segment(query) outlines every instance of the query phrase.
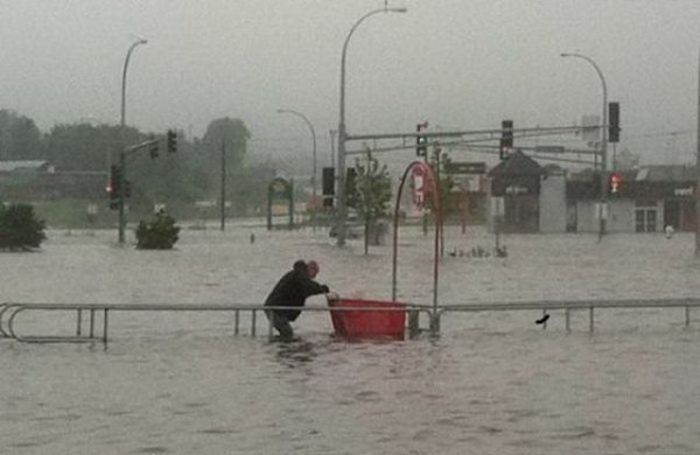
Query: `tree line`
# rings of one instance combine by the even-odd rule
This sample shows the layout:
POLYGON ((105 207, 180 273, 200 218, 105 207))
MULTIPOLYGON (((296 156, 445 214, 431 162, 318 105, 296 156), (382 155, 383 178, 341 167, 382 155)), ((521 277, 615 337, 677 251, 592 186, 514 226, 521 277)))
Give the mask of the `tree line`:
MULTIPOLYGON (((245 214, 265 206, 269 181, 274 177, 275 169, 269 165, 252 165, 247 159, 247 143, 252 134, 241 119, 225 117, 210 121, 202 138, 188 138, 183 131, 178 131, 177 152, 169 155, 162 140, 155 159, 147 148, 127 158, 127 178, 131 183, 132 203, 147 205, 155 201, 169 203, 192 203, 199 200, 215 200, 220 197, 222 168, 222 146, 225 151, 227 200, 231 202, 231 215, 245 214)), ((83 123, 57 124, 46 133, 41 132, 32 119, 4 108, 0 113, 0 161, 29 160, 45 160, 54 167, 57 173, 84 173, 104 172, 106 179, 110 163, 117 163, 121 147, 140 143, 164 134, 145 132, 133 127, 122 128, 117 125, 83 123)))

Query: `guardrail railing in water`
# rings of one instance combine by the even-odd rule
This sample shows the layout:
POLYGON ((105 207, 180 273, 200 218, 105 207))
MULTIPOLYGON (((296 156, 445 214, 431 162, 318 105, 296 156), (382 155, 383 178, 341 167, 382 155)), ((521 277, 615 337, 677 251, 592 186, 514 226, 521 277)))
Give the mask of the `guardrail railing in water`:
MULTIPOLYGON (((430 314, 430 308, 409 304, 402 308, 369 307, 344 307, 339 305, 332 307, 316 307, 312 306, 296 307, 252 305, 175 304, 73 304, 51 303, 2 303, 0 307, 0 336, 23 342, 45 343, 54 342, 88 342, 101 341, 106 344, 109 337, 109 324, 110 316, 117 312, 188 312, 192 313, 213 312, 233 313, 233 335, 241 334, 241 313, 250 313, 250 336, 257 336, 258 313, 270 310, 291 310, 317 312, 340 311, 361 311, 390 312, 405 311, 408 315, 408 327, 411 337, 419 332, 419 312, 430 314), (75 312, 75 335, 56 335, 52 336, 19 334, 14 325, 19 315, 36 311, 63 312, 75 312), (83 326, 85 317, 87 313, 87 331, 83 326), (99 334, 97 330, 100 321, 102 322, 99 334)), ((268 320, 268 336, 273 337, 273 325, 268 320)))
MULTIPOLYGON (((406 304, 405 308, 366 307, 362 308, 335 306, 333 308, 309 306, 301 307, 267 307, 260 305, 169 304, 73 304, 51 303, 16 303, 10 302, 0 303, 0 337, 14 339, 21 342, 88 342, 101 341, 106 344, 109 337, 109 319, 112 314, 118 312, 220 312, 233 314, 233 335, 241 334, 241 313, 250 313, 250 336, 257 336, 258 314, 267 310, 296 310, 308 312, 349 311, 372 311, 389 312, 404 311, 408 314, 407 323, 409 339, 421 332, 419 316, 422 313, 428 316, 430 334, 436 335, 440 332, 440 318, 447 313, 470 312, 538 311, 545 315, 552 311, 564 311, 566 332, 571 331, 570 318, 571 311, 589 311, 589 332, 595 331, 595 309, 672 308, 684 309, 685 327, 689 326, 691 321, 691 308, 700 308, 700 298, 671 298, 666 299, 587 300, 569 301, 496 302, 473 304, 455 304, 439 306, 436 314, 432 305, 406 304), (14 326, 19 315, 30 313, 34 311, 67 312, 75 312, 75 335, 65 335, 49 336, 19 334, 14 326), (102 330, 97 330, 100 321, 102 330), (87 327, 84 327, 86 317, 87 313, 87 327)), ((273 335, 273 326, 268 320, 268 337, 273 335)), ((543 326, 546 329, 546 318, 544 318, 543 326)))
MULTIPOLYGON (((438 312, 438 319, 446 312, 491 312, 514 311, 537 310, 546 315, 548 311, 564 310, 566 331, 570 331, 570 312, 577 310, 587 310, 589 314, 589 331, 593 333, 595 324, 594 309, 603 309, 679 308, 684 309, 685 323, 686 327, 690 325, 690 309, 700 307, 700 298, 665 298, 661 299, 631 299, 609 300, 547 301, 513 302, 498 302, 475 304, 458 304, 441 306, 438 312)), ((542 325, 546 329, 546 318, 542 325)))

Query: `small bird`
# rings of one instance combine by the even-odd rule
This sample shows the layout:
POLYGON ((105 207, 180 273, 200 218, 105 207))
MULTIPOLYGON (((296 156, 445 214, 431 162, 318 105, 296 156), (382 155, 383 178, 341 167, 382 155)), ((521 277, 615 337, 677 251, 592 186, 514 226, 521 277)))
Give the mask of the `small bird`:
POLYGON ((540 325, 546 323, 550 316, 548 313, 545 313, 541 318, 536 320, 535 323, 540 325))

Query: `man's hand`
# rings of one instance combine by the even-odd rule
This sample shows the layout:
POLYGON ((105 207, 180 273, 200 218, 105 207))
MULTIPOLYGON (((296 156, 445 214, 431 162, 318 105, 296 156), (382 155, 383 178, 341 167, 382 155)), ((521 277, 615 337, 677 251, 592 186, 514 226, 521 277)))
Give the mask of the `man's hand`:
POLYGON ((327 292, 326 295, 327 299, 331 301, 339 300, 340 298, 339 294, 335 292, 327 292))

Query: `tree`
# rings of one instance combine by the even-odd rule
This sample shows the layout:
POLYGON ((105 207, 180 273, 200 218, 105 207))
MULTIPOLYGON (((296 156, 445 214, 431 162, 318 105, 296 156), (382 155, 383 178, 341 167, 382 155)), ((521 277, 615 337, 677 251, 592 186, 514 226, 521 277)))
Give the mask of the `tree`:
POLYGON ((348 196, 348 206, 353 206, 365 225, 365 254, 368 254, 368 246, 371 242, 374 245, 379 244, 379 238, 383 233, 384 226, 377 222, 388 215, 391 193, 391 182, 386 164, 380 166, 378 161, 371 156, 371 152, 368 149, 367 158, 363 163, 359 158, 356 163, 355 189, 348 196))
MULTIPOLYGON (((212 120, 208 125, 205 133, 203 137, 203 141, 212 151, 220 152, 222 144, 225 144, 227 153, 226 157, 227 163, 227 168, 230 170, 240 166, 244 159, 246 152, 246 148, 247 142, 250 138, 250 133, 243 121, 239 119, 232 119, 228 117, 212 120)), ((219 153, 214 153, 210 156, 216 164, 218 170, 218 163, 219 153)))
POLYGON ((0 160, 33 160, 45 158, 45 148, 43 142, 41 133, 33 120, 27 117, 19 115, 12 111, 6 110, 0 110, 0 160))
MULTIPOLYGON (((112 162, 116 162, 118 154, 122 146, 122 139, 121 126, 101 125, 96 126, 86 123, 78 124, 60 124, 53 127, 47 136, 48 146, 48 157, 51 163, 58 169, 62 171, 107 171, 109 158, 112 157, 112 162)), ((133 144, 143 140, 147 136, 135 128, 127 127, 124 132, 124 140, 126 144, 133 144)))
POLYGON ((161 211, 156 214, 155 219, 149 222, 140 221, 138 226, 135 232, 137 240, 137 249, 171 249, 178 239, 179 227, 175 225, 175 220, 170 216, 161 211))
MULTIPOLYGON (((453 176, 446 171, 452 160, 446 153, 442 153, 441 147, 436 145, 430 160, 430 165, 438 179, 440 195, 440 203, 443 219, 458 209, 457 202, 452 192, 456 185, 453 176)), ((429 200, 428 203, 432 211, 432 200, 429 200)))
POLYGON ((7 207, 0 203, 0 249, 15 251, 19 250, 28 251, 34 248, 38 248, 40 244, 46 237, 44 233, 45 226, 45 222, 36 217, 32 206, 27 204, 12 204, 7 207))

